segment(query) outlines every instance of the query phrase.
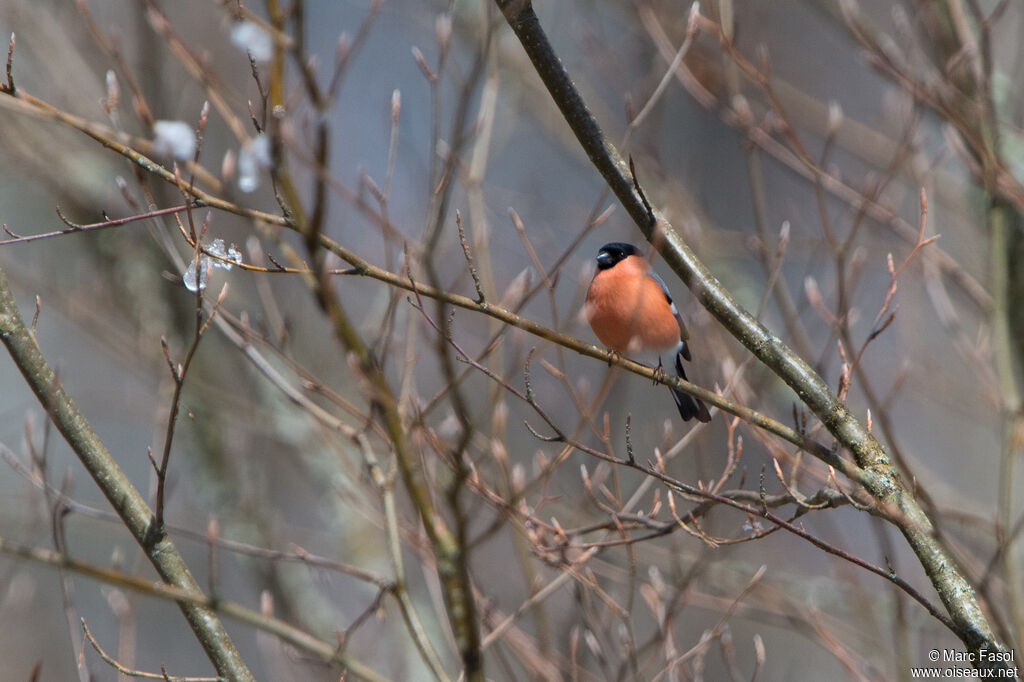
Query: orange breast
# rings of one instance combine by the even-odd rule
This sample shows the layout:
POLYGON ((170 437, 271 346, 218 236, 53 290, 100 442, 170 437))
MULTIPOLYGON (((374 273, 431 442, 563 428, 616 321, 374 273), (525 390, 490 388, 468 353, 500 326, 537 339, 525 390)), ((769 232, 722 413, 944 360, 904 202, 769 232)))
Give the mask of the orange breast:
POLYGON ((633 350, 659 350, 673 347, 680 341, 680 329, 666 297, 658 283, 647 275, 648 267, 644 260, 636 256, 630 256, 609 269, 597 272, 591 284, 586 297, 585 315, 598 338, 607 348, 621 352, 633 350))

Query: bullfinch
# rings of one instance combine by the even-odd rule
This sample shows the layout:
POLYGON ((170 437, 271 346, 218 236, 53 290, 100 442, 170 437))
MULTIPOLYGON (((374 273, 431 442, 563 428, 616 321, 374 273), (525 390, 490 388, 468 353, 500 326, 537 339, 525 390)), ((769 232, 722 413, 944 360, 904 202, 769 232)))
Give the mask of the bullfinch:
MULTIPOLYGON (((621 353, 649 350, 662 351, 671 348, 675 358, 675 370, 678 377, 686 380, 682 360, 692 360, 687 343, 688 333, 665 283, 653 270, 633 244, 614 242, 603 245, 597 256, 597 270, 587 292, 584 313, 586 318, 597 337, 608 349, 621 353)), ((695 418, 702 422, 709 422, 711 417, 705 404, 689 395, 669 387, 683 421, 695 418)))

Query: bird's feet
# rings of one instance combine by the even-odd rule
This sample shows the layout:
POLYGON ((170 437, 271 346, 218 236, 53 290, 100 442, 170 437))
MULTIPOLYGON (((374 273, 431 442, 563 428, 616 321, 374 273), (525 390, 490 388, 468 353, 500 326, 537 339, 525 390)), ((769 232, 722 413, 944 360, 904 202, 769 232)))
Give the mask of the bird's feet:
POLYGON ((620 361, 622 357, 619 351, 612 349, 608 349, 608 364, 609 368, 613 363, 620 361))
POLYGON ((654 370, 654 376, 653 381, 654 385, 662 384, 666 375, 666 373, 663 367, 660 357, 659 356, 659 361, 657 366, 654 370))

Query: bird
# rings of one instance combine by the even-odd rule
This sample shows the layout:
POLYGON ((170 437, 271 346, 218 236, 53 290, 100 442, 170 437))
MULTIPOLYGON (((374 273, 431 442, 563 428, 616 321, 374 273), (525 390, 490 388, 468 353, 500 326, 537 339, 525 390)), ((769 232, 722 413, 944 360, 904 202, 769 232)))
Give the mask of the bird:
MULTIPOLYGON (((584 316, 602 344, 616 354, 646 350, 663 351, 671 348, 675 361, 675 375, 685 380, 683 360, 691 361, 686 327, 664 281, 650 266, 633 244, 613 241, 601 247, 596 258, 597 269, 586 294, 584 316)), ((685 421, 695 418, 701 422, 709 422, 711 417, 707 407, 702 401, 669 386, 681 418, 685 421)))

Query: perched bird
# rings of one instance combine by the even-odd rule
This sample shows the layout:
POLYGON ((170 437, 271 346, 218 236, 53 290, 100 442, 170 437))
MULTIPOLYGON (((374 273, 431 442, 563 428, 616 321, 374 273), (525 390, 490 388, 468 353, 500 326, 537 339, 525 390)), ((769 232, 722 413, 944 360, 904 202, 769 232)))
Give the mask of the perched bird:
MULTIPOLYGON (((587 292, 584 314, 597 337, 610 350, 621 353, 634 352, 640 350, 662 350, 671 349, 675 357, 675 370, 678 377, 687 379, 681 361, 692 359, 687 345, 688 333, 664 281, 656 274, 634 246, 628 243, 615 242, 603 245, 597 256, 597 270, 587 292)), ((670 389, 683 421, 696 417, 700 422, 709 422, 711 417, 705 404, 685 393, 670 389)))

